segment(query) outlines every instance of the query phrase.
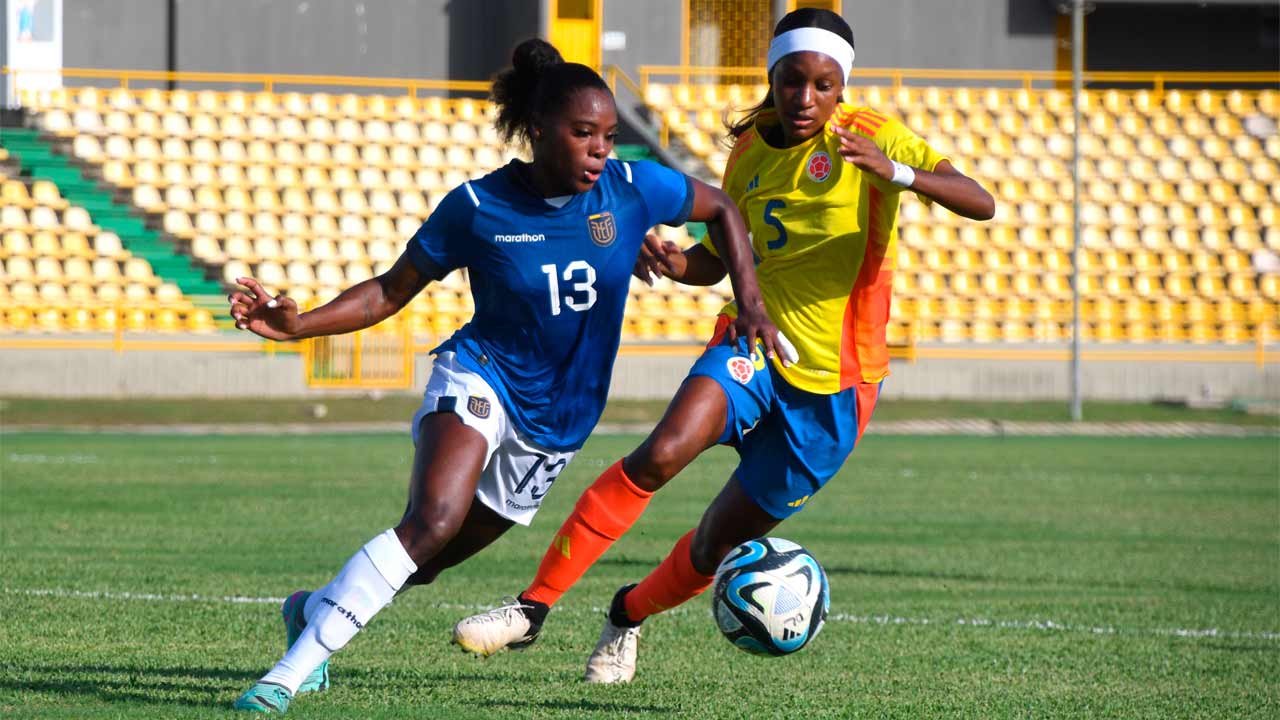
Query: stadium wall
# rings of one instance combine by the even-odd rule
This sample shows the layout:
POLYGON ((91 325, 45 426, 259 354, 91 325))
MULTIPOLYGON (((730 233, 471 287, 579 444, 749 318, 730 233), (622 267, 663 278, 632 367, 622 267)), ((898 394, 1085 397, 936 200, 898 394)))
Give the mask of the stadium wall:
MULTIPOLYGON (((295 354, 259 354, 207 351, 131 351, 121 354, 108 350, 68 351, 0 348, 0 396, 104 398, 137 397, 292 397, 332 394, 331 390, 311 390, 305 385, 302 358, 295 354)), ((1182 355, 1177 361, 1087 360, 1082 368, 1085 399, 1144 401, 1163 399, 1219 400, 1248 399, 1280 400, 1280 365, 1273 362, 1263 367, 1247 362, 1224 362, 1218 354, 1224 348, 1202 348, 1190 351, 1171 351, 1169 356, 1182 355), (1188 354, 1204 352, 1204 361, 1188 360, 1188 354)), ((1069 365, 1062 359, 997 360, 1001 351, 988 346, 985 355, 968 359, 921 358, 912 362, 896 360, 882 392, 886 398, 1018 400, 1068 398, 1070 389, 1069 365)), ((690 355, 645 355, 623 355, 617 361, 610 395, 621 398, 664 399, 673 396, 694 358, 690 355)), ((417 356, 414 393, 419 392, 431 372, 430 356, 417 356)), ((1133 346, 1128 349, 1157 359, 1160 351, 1149 346, 1133 346)), ((1044 352, 1044 344, 1023 348, 1044 352)), ((1125 351, 1111 344, 1105 352, 1125 351)), ((966 350, 984 350, 975 345, 966 350)))
POLYGON ((892 68, 1017 69, 1053 70, 1056 62, 1056 24, 1058 16, 1048 1, 1040 0, 899 0, 895 2, 847 2, 843 4, 843 16, 853 29, 858 67, 892 68))
MULTIPOLYGON (((538 32, 538 5, 527 0, 484 0, 480 3, 449 0, 306 1, 224 0, 205 2, 176 1, 175 70, 188 71, 470 79, 486 79, 508 62, 510 51, 519 40, 538 32)), ((92 68, 167 69, 167 0, 78 0, 67 5, 64 66, 92 68)))
MULTIPOLYGON (((346 0, 220 0, 216 2, 175 1, 175 70, 200 71, 470 79, 486 79, 507 62, 511 48, 521 39, 539 32, 539 3, 528 0, 380 0, 371 3, 346 0)), ((1055 60, 1055 12, 1044 0, 902 0, 898 2, 844 3, 844 13, 855 31, 860 65, 867 67, 1053 69, 1055 60)), ((77 0, 66 5, 64 66, 69 67, 164 70, 167 64, 167 0, 77 0)), ((682 0, 604 0, 602 30, 626 33, 626 48, 602 53, 606 64, 617 64, 632 75, 639 64, 679 64, 682 44, 682 0)))
POLYGON ((64 4, 63 67, 119 68, 162 71, 166 69, 167 59, 166 25, 168 0, 75 0, 64 4))
POLYGON ((603 32, 624 32, 626 39, 626 47, 619 50, 602 50, 602 57, 604 65, 616 65, 633 77, 637 77, 639 65, 680 65, 681 61, 683 29, 682 24, 682 0, 652 0, 637 3, 633 0, 603 0, 603 32))

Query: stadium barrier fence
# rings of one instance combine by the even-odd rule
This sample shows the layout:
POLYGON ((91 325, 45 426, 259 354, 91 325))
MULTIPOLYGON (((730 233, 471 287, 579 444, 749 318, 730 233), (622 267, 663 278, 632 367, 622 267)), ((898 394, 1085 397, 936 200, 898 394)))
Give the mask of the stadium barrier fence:
MULTIPOLYGON (((856 68, 850 76, 863 85, 888 86, 895 90, 908 85, 921 87, 939 83, 956 86, 961 83, 978 87, 1001 87, 1013 89, 1040 90, 1060 89, 1071 82, 1072 74, 1067 71, 952 69, 908 69, 856 68)), ((1151 89, 1158 99, 1169 89, 1180 87, 1227 87, 1256 86, 1260 89, 1280 87, 1280 72, 1151 72, 1085 71, 1083 81, 1087 87, 1093 84, 1134 90, 1151 89)), ((625 80, 647 102, 649 88, 656 77, 667 77, 684 84, 711 84, 766 83, 767 75, 763 67, 641 65, 636 69, 640 77, 638 83, 617 68, 614 73, 625 80)), ((664 148, 669 146, 671 130, 667 116, 658 112, 659 132, 664 148)))

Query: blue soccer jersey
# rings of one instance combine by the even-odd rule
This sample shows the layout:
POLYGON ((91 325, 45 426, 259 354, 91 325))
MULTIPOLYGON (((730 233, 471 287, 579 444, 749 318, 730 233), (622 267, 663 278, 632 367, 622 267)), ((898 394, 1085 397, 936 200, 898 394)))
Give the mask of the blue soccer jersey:
POLYGON ((548 449, 563 451, 581 448, 603 411, 618 345, 631 272, 646 231, 655 224, 679 225, 686 221, 693 206, 693 187, 688 177, 650 161, 626 163, 610 159, 595 186, 558 209, 531 191, 518 177, 515 163, 453 189, 408 244, 408 255, 419 269, 426 270, 426 259, 446 270, 467 267, 475 308, 474 319, 433 351, 453 350, 463 365, 487 379, 521 434, 548 449))

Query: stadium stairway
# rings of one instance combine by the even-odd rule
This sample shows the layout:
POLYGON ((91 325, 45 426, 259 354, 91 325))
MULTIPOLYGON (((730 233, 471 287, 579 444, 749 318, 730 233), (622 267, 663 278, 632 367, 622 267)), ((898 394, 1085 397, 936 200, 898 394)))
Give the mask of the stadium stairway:
POLYGON ((29 183, 43 179, 54 183, 68 201, 85 209, 95 225, 118 235, 124 248, 135 256, 147 260, 156 276, 177 286, 196 307, 210 310, 220 321, 225 320, 225 294, 220 282, 208 279, 204 266, 179 251, 148 226, 142 211, 115 198, 121 195, 106 180, 94 179, 95 171, 82 161, 70 159, 58 151, 55 145, 41 136, 39 130, 20 127, 1 127, 0 132, 0 148, 7 152, 10 163, 18 167, 22 178, 29 183))

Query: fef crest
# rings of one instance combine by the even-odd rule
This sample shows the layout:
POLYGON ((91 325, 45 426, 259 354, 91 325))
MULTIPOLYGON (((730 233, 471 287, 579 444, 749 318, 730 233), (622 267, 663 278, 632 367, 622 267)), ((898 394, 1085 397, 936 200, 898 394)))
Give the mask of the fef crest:
POLYGON ((616 228, 614 217, 610 211, 591 215, 587 218, 591 239, 597 246, 606 247, 613 243, 616 238, 616 228))
POLYGON ((467 406, 468 411, 473 415, 479 418, 484 419, 489 417, 491 410, 491 406, 490 402, 487 398, 476 396, 469 396, 467 406))

